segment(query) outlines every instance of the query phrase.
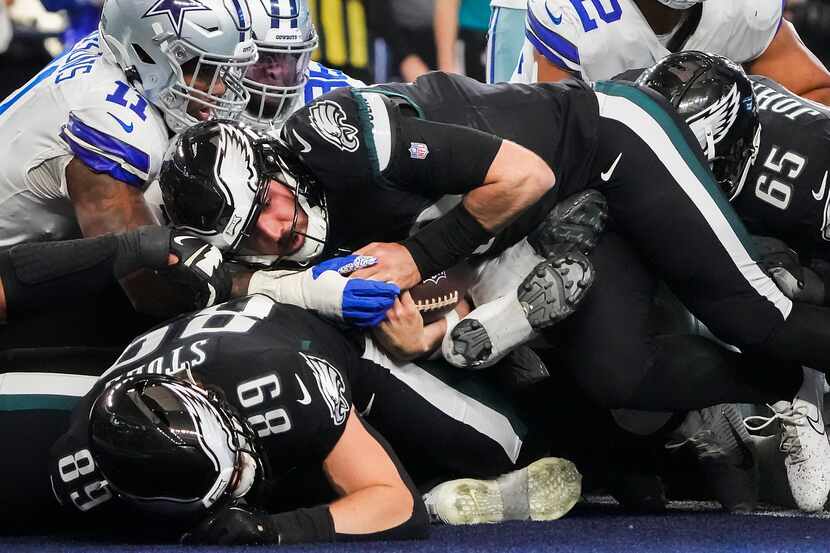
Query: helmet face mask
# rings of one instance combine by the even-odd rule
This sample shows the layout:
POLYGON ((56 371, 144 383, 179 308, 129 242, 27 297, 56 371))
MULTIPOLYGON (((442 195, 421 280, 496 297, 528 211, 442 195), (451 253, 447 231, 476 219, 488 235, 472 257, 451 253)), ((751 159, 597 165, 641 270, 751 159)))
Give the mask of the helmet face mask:
POLYGON ((92 406, 89 423, 91 451, 112 492, 139 509, 165 515, 185 517, 203 514, 207 510, 217 508, 247 493, 263 470, 255 445, 253 432, 234 410, 216 394, 205 390, 193 383, 165 375, 151 374, 132 376, 117 380, 106 387, 92 406))
POLYGON ((761 128, 752 84, 739 65, 723 57, 694 51, 687 51, 668 56, 644 72, 637 80, 637 84, 653 90, 664 97, 686 122, 697 139, 719 185, 729 200, 733 200, 742 188, 759 149, 761 128))
POLYGON ((181 131, 203 120, 192 115, 191 112, 201 108, 207 111, 208 118, 227 119, 236 118, 245 109, 251 97, 242 83, 245 72, 252 62, 252 58, 245 54, 230 60, 224 57, 214 56, 205 52, 196 52, 194 48, 186 44, 176 44, 171 51, 175 52, 185 50, 185 57, 190 56, 190 61, 183 66, 175 66, 176 81, 159 99, 161 109, 165 112, 168 124, 172 129, 181 131), (185 74, 184 68, 191 70, 185 74))
POLYGON ((317 48, 318 38, 305 2, 250 0, 253 36, 259 52, 259 59, 246 74, 243 82, 251 97, 250 103, 241 117, 247 124, 263 130, 280 127, 291 113, 302 104, 308 66, 312 52, 317 48))
POLYGON ((132 82, 144 97, 164 112, 166 122, 172 131, 179 132, 201 121, 191 113, 203 107, 205 117, 237 117, 247 104, 250 96, 241 84, 245 69, 256 60, 257 52, 250 33, 250 16, 246 3, 233 0, 108 0, 104 4, 99 28, 102 49, 106 57, 120 66, 129 75, 138 76, 132 82), (192 75, 186 75, 182 68, 185 63, 193 66, 192 75))

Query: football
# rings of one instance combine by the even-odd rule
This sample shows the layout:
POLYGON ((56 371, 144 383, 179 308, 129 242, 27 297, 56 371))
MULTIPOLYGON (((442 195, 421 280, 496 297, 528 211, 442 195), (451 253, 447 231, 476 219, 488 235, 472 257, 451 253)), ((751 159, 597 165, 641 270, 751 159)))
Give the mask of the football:
POLYGON ((436 321, 445 315, 456 306, 461 299, 465 296, 472 277, 472 270, 465 262, 425 279, 420 283, 409 290, 426 324, 436 321))

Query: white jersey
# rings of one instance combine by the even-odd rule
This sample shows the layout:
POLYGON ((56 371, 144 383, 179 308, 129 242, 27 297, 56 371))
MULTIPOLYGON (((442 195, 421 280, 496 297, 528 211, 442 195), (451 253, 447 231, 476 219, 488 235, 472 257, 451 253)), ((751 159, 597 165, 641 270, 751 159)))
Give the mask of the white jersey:
MULTIPOLYGON (((609 79, 627 70, 650 66, 670 53, 665 45, 670 37, 656 35, 633 0, 529 0, 526 22, 526 36, 522 54, 512 78, 514 82, 533 82, 537 79, 533 55, 535 49, 556 65, 589 80, 609 79)), ((748 62, 760 56, 768 47, 780 26, 782 18, 782 0, 710 0, 702 4, 702 17, 697 27, 683 45, 683 50, 698 50, 722 55, 740 63, 748 62)))
POLYGON ((316 62, 311 61, 306 71, 308 79, 304 89, 304 103, 296 107, 298 109, 318 97, 333 90, 344 87, 364 87, 367 85, 361 81, 352 78, 339 70, 328 68, 316 62))
POLYGON ((121 67, 102 58, 97 31, 77 43, 72 50, 52 62, 24 86, 0 103, 0 142, 5 153, 0 169, 0 248, 28 241, 59 240, 80 237, 80 232, 68 193, 65 172, 70 161, 76 157, 97 173, 105 173, 129 186, 144 189, 147 183, 156 178, 168 143, 168 132, 161 112, 147 102, 130 84, 121 67))
POLYGON ((499 7, 524 10, 527 6, 528 0, 491 0, 490 4, 491 8, 494 7, 499 7))

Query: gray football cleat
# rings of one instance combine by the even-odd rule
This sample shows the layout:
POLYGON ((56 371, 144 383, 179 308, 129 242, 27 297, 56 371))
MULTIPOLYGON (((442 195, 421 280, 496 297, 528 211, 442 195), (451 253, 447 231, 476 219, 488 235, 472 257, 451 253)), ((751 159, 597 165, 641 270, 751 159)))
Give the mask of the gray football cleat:
POLYGON ((452 525, 495 523, 511 520, 549 521, 560 518, 569 512, 581 496, 581 476, 573 463, 563 459, 550 457, 537 460, 526 467, 506 474, 494 480, 461 479, 445 482, 435 487, 423 496, 432 521, 452 525))
POLYGON ((758 500, 759 473, 754 457, 754 445, 734 404, 721 404, 695 411, 690 411, 676 433, 681 441, 665 446, 670 449, 677 448, 687 444, 693 447, 700 467, 713 494, 725 509, 731 512, 750 512, 754 510, 758 500))
POLYGON ((454 366, 465 368, 484 368, 493 365, 513 349, 534 337, 535 332, 559 322, 574 312, 593 282, 595 274, 590 260, 574 246, 561 244, 552 250, 555 255, 538 264, 519 285, 515 296, 508 295, 478 307, 458 323, 445 337, 442 347, 444 358, 454 366))

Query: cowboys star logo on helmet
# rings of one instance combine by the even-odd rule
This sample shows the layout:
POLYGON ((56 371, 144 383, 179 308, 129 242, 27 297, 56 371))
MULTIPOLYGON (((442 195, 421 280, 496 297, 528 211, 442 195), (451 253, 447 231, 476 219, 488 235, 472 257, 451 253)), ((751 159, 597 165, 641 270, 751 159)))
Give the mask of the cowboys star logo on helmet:
POLYGON ((181 36, 182 25, 186 11, 208 11, 210 9, 197 0, 158 0, 154 5, 149 8, 143 17, 150 17, 156 15, 167 15, 178 36, 181 36))
POLYGON ((705 146, 707 155, 710 160, 714 155, 713 145, 721 141, 727 134, 737 119, 740 106, 740 95, 736 83, 725 96, 702 111, 687 119, 688 123, 699 142, 705 146))
POLYGON ((357 135, 358 129, 346 122, 346 115, 341 106, 334 102, 326 100, 315 104, 310 109, 310 120, 313 127, 322 138, 344 151, 355 152, 359 146, 357 135))

